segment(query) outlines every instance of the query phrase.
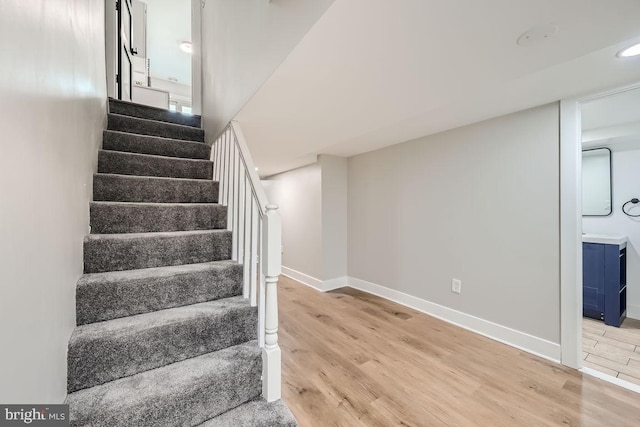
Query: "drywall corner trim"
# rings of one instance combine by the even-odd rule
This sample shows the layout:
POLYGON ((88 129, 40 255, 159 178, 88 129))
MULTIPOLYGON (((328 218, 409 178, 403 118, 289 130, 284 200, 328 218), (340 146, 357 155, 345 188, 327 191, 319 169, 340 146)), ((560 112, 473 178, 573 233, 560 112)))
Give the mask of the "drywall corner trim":
POLYGON ((640 305, 628 304, 627 307, 627 317, 640 320, 640 305))
POLYGON ((447 322, 487 337, 554 362, 560 363, 561 353, 560 345, 480 318, 398 291, 353 277, 348 277, 348 283, 350 287, 373 294, 427 314, 447 322))
POLYGON ((577 284, 582 284, 582 243, 581 239, 582 227, 581 174, 581 116, 578 99, 562 100, 560 104, 560 265, 560 304, 561 308, 560 327, 561 357, 562 364, 574 368, 582 367, 582 287, 577 284))

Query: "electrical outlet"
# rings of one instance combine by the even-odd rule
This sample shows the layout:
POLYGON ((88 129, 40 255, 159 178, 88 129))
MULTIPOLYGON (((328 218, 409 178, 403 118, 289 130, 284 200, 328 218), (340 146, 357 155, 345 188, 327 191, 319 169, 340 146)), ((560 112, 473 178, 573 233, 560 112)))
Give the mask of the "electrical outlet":
POLYGON ((453 293, 460 294, 461 292, 462 283, 461 280, 456 279, 452 279, 451 290, 453 293))

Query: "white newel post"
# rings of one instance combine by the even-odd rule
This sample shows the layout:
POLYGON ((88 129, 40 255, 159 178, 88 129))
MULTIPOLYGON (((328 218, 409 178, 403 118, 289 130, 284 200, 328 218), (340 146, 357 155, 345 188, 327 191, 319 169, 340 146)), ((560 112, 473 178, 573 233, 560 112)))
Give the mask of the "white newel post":
POLYGON ((278 277, 281 272, 281 219, 277 212, 278 206, 269 203, 266 207, 266 212, 262 220, 262 270, 265 277, 265 343, 262 354, 263 362, 263 397, 269 402, 275 401, 281 398, 281 352, 278 342, 278 314, 277 287, 278 277))

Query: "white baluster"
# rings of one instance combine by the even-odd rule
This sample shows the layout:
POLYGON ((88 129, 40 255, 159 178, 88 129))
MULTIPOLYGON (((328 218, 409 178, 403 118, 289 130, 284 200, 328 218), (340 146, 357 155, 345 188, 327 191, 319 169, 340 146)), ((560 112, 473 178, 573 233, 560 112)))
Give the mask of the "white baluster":
POLYGON ((219 183, 220 180, 221 170, 220 149, 221 151, 221 138, 217 138, 219 139, 216 142, 215 156, 216 174, 216 179, 219 183))
MULTIPOLYGON (((251 254, 250 248, 251 242, 251 202, 252 198, 251 187, 246 175, 246 171, 243 171, 244 192, 242 225, 243 231, 243 289, 246 289, 247 294, 251 301, 254 301, 254 297, 252 294, 250 284, 250 276, 251 254)), ((256 305, 251 302, 252 307, 256 305)))
POLYGON ((220 138, 218 138, 215 142, 212 147, 211 154, 211 160, 214 162, 213 167, 214 167, 213 178, 214 181, 219 181, 219 167, 218 150, 220 143, 220 138))
MULTIPOLYGON (((218 182, 222 181, 222 135, 220 135, 220 136, 216 142, 216 160, 218 163, 218 182)), ((217 194, 221 194, 219 190, 217 194)), ((220 197, 219 195, 218 198, 220 197)))
POLYGON ((260 348, 264 348, 265 342, 265 309, 266 305, 265 296, 265 277, 262 270, 262 261, 263 257, 262 246, 262 240, 263 236, 262 232, 263 228, 263 224, 262 219, 263 215, 261 210, 258 206, 258 212, 260 216, 258 222, 258 250, 259 252, 256 259, 257 269, 257 273, 258 299, 258 343, 260 348))
POLYGON ((221 137, 221 150, 220 157, 222 170, 221 175, 221 180, 219 186, 219 203, 224 206, 228 206, 227 199, 228 170, 228 162, 227 149, 228 145, 227 138, 227 131, 225 131, 221 137))
POLYGON ((231 257, 232 261, 237 261, 237 233, 236 212, 238 208, 236 194, 236 154, 237 148, 232 134, 231 136, 230 147, 231 148, 230 155, 230 180, 229 200, 228 229, 232 231, 232 244, 231 257))
POLYGON ((221 165, 222 167, 221 157, 220 152, 221 154, 222 140, 222 136, 220 136, 216 142, 216 144, 215 157, 217 166, 216 167, 216 179, 219 183, 221 179, 221 165))
POLYGON ((216 175, 216 147, 218 144, 218 140, 216 139, 211 146, 211 153, 209 154, 209 158, 213 163, 213 177, 212 177, 214 181, 218 181, 217 180, 218 175, 216 175))
POLYGON ((220 148, 219 157, 221 165, 221 169, 219 189, 219 203, 226 206, 224 198, 224 191, 226 179, 225 153, 226 145, 225 136, 226 132, 221 135, 220 140, 221 147, 220 148))
MULTIPOLYGON (((231 206, 230 200, 231 178, 231 174, 232 142, 230 136, 230 130, 228 127, 225 136, 226 151, 225 154, 225 180, 226 184, 225 193, 225 206, 231 206)), ((229 219, 232 212, 229 209, 229 219)), ((229 225, 227 229, 231 229, 229 225)))
POLYGON ((278 312, 277 289, 278 276, 281 272, 281 220, 276 211, 278 207, 277 205, 269 204, 263 217, 262 256, 262 270, 265 276, 265 344, 262 355, 263 361, 263 396, 269 403, 281 398, 281 352, 278 342, 278 312))
MULTIPOLYGON (((239 156, 238 156, 236 172, 237 176, 237 195, 236 206, 237 206, 235 222, 235 227, 236 249, 237 253, 236 258, 239 264, 244 264, 244 258, 244 206, 245 196, 244 192, 245 190, 244 186, 245 182, 244 177, 244 167, 239 156)), ((243 296, 248 299, 248 288, 243 287, 243 296)))
POLYGON ((250 295, 251 295, 250 301, 251 307, 256 307, 258 303, 257 300, 258 296, 257 279, 258 233, 258 223, 259 219, 255 200, 252 193, 250 196, 251 197, 249 205, 250 209, 249 217, 250 245, 249 266, 247 274, 249 278, 250 295))

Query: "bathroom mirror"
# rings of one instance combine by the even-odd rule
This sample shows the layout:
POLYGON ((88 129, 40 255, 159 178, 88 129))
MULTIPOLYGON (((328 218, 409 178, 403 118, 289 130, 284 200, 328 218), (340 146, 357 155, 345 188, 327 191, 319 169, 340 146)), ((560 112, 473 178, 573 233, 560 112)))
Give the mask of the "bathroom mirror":
POLYGON ((607 148, 597 148, 599 149, 582 150, 582 212, 583 216, 609 216, 612 212, 612 205, 611 164, 611 151, 607 148))

